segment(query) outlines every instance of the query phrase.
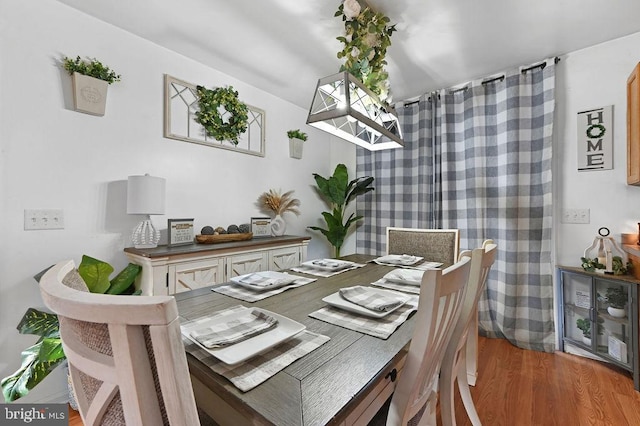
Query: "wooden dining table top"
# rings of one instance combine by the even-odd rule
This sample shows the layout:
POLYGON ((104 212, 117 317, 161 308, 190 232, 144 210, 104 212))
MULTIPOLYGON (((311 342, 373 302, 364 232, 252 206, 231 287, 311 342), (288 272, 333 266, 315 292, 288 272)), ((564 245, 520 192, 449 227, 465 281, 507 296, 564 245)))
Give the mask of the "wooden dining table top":
MULTIPOLYGON (((387 374, 386 370, 403 356, 410 341, 414 325, 413 316, 406 321, 386 340, 341 327, 309 317, 310 313, 327 305, 321 299, 345 287, 356 285, 367 285, 379 279, 394 267, 368 263, 365 267, 344 272, 327 278, 319 277, 313 282, 252 303, 242 301, 213 291, 207 287, 175 295, 180 315, 187 320, 192 320, 220 310, 239 305, 262 308, 285 316, 306 326, 307 330, 331 337, 329 341, 293 363, 263 383, 247 392, 242 392, 223 376, 217 374, 196 358, 188 354, 188 360, 191 374, 237 411, 258 424, 293 425, 312 425, 339 424, 368 391, 368 387, 382 375, 387 374)), ((358 263, 366 263, 375 257, 362 255, 351 255, 341 258, 358 263)))

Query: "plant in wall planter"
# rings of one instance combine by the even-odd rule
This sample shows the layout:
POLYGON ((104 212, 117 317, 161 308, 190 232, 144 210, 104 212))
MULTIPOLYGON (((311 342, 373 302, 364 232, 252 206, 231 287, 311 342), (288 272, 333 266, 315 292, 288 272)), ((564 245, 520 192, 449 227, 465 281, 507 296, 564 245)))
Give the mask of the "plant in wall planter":
MULTIPOLYGON (((37 385, 52 371, 66 360, 60 336, 58 319, 56 315, 38 310, 30 307, 20 321, 17 327, 19 333, 39 336, 38 342, 21 352, 22 360, 21 367, 11 375, 2 379, 0 383, 4 397, 6 402, 14 401, 24 396, 37 385)), ((108 278, 114 269, 110 264, 84 255, 81 263, 78 267, 78 271, 90 292, 115 295, 122 294, 138 294, 134 287, 134 282, 141 270, 140 266, 131 263, 112 279, 108 278)))
POLYGON ((352 224, 363 218, 361 216, 357 216, 353 213, 345 220, 345 213, 347 205, 358 196, 374 190, 370 185, 374 182, 374 177, 360 177, 349 181, 347 167, 343 164, 338 164, 332 176, 327 179, 315 173, 313 175, 317 185, 317 191, 330 206, 332 212, 321 212, 327 226, 326 229, 315 226, 309 226, 310 229, 317 230, 321 232, 335 249, 335 258, 340 257, 340 251, 346 237, 352 224))
POLYGON ((74 101, 74 107, 76 111, 99 116, 103 116, 105 112, 108 85, 120 80, 120 76, 108 67, 95 58, 84 60, 78 55, 75 59, 64 57, 62 63, 63 68, 72 76, 74 101))
POLYGON ((303 145, 307 138, 307 134, 303 132, 298 129, 287 131, 287 135, 289 139, 290 157, 292 158, 301 159, 303 152, 303 145))
POLYGON ((628 301, 628 297, 627 290, 623 287, 613 287, 611 288, 607 288, 605 296, 605 300, 609 305, 607 308, 608 313, 612 316, 618 318, 622 318, 626 316, 626 311, 625 307, 628 301))

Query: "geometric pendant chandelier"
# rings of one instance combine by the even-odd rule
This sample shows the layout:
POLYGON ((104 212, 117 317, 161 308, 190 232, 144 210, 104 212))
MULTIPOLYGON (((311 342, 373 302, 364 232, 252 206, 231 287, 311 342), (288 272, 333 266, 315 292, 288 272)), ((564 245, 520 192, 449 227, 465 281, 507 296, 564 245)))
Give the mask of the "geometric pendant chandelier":
POLYGON ((307 120, 307 124, 322 130, 372 151, 403 147, 401 131, 397 115, 392 107, 382 105, 377 96, 367 88, 355 77, 346 71, 319 79, 307 120))

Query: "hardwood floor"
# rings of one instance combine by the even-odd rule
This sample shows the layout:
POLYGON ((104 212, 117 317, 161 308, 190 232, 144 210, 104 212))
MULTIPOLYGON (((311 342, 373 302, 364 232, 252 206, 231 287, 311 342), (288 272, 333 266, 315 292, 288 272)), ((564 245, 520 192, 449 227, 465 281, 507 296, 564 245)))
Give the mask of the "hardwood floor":
MULTIPOLYGON (((505 340, 479 338, 479 363, 480 375, 476 386, 472 388, 472 394, 480 418, 485 426, 536 426, 559 425, 565 426, 604 425, 617 426, 640 425, 640 392, 633 390, 633 382, 628 372, 588 359, 559 352, 552 354, 518 349, 505 340)), ((456 417, 458 426, 470 425, 460 399, 456 394, 456 417)), ((76 412, 71 411, 69 426, 82 426, 82 422, 76 412)))

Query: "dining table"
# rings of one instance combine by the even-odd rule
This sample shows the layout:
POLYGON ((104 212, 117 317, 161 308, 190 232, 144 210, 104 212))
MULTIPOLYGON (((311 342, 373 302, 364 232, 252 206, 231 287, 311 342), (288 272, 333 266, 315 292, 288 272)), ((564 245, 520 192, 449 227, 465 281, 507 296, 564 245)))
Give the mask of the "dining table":
POLYGON ((319 277, 291 271, 285 272, 315 279, 309 283, 254 302, 248 302, 214 291, 218 286, 229 285, 225 283, 181 293, 175 295, 181 320, 187 322, 224 310, 240 306, 263 309, 283 316, 304 325, 306 330, 329 338, 320 346, 296 360, 263 382, 249 390, 243 391, 221 374, 213 371, 206 359, 196 357, 187 350, 187 358, 197 405, 220 425, 258 424, 283 426, 287 425, 366 424, 392 393, 403 364, 414 327, 414 315, 409 315, 405 321, 385 339, 314 318, 309 315, 325 307, 327 303, 321 300, 345 287, 360 285, 368 286, 395 268, 371 262, 375 256, 353 254, 342 258, 362 266, 327 277, 319 277))

